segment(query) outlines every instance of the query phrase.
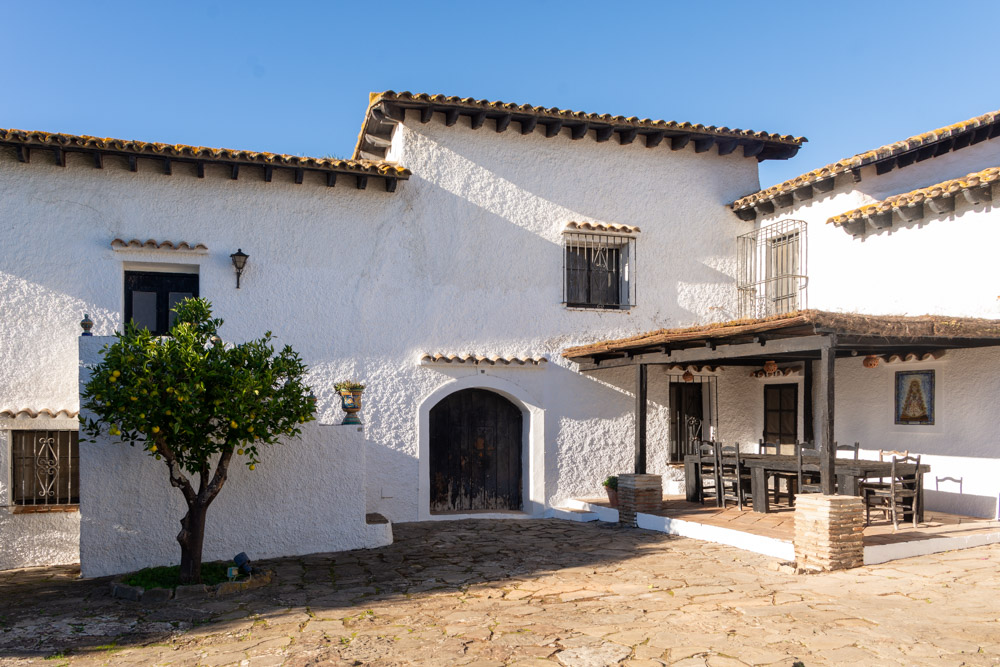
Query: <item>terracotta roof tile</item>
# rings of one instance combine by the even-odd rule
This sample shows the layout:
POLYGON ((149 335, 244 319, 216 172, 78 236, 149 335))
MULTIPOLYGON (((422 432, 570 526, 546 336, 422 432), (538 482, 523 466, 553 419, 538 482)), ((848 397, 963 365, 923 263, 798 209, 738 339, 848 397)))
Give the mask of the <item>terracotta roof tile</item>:
POLYGON ((635 234, 641 231, 640 227, 608 223, 574 222, 570 221, 565 227, 564 232, 569 232, 588 231, 614 233, 629 234, 635 234))
POLYGON ((469 354, 458 354, 425 353, 420 356, 420 364, 446 364, 469 365, 512 366, 540 366, 549 362, 545 356, 521 357, 490 356, 469 354))
POLYGON ((720 151, 731 152, 737 145, 749 147, 744 154, 762 159, 791 157, 806 140, 802 137, 724 127, 605 114, 596 114, 555 108, 434 94, 388 91, 371 94, 369 108, 355 150, 355 157, 383 154, 392 131, 384 125, 400 121, 406 109, 419 109, 423 123, 429 121, 435 112, 443 112, 447 124, 452 125, 460 114, 473 117, 473 127, 481 127, 486 118, 495 119, 497 132, 505 131, 511 120, 519 124, 522 133, 533 131, 536 126, 555 127, 554 133, 545 136, 555 136, 561 126, 579 128, 586 123, 579 138, 589 131, 594 131, 597 141, 607 141, 613 133, 619 133, 619 144, 631 143, 638 134, 656 136, 654 147, 665 137, 682 137, 718 140, 720 151))
POLYGON ((74 418, 78 416, 78 411, 72 411, 64 409, 53 410, 46 408, 37 411, 25 408, 20 409, 7 409, 0 412, 0 418, 7 419, 21 419, 26 418, 35 419, 41 417, 57 418, 59 417, 74 418))
MULTIPOLYGON (((952 179, 927 187, 896 195, 846 212, 828 219, 826 223, 842 226, 852 222, 864 220, 880 214, 889 214, 905 207, 913 208, 925 203, 947 198, 977 189, 988 188, 991 184, 1000 180, 1000 167, 991 167, 978 172, 974 172, 960 178, 952 179)), ((923 215, 922 209, 918 216, 914 213, 913 220, 923 215)))
POLYGON ((563 357, 574 360, 607 353, 617 353, 649 347, 671 344, 682 347, 686 343, 699 343, 704 340, 718 340, 740 336, 753 335, 773 331, 805 328, 831 330, 858 336, 901 336, 918 338, 928 336, 942 338, 979 338, 1000 339, 1000 320, 926 315, 921 316, 870 315, 812 310, 802 310, 795 312, 756 319, 743 319, 678 328, 661 329, 625 338, 610 340, 568 348, 563 353, 563 357))
POLYGON ((171 144, 36 131, 26 131, 15 129, 0 129, 0 144, 93 151, 105 151, 147 157, 172 158, 200 161, 214 161, 230 163, 246 163, 316 170, 407 179, 410 175, 410 171, 393 163, 382 161, 360 160, 346 160, 331 158, 317 158, 265 152, 203 147, 180 144, 171 144))
POLYGON ((119 238, 115 238, 111 243, 111 247, 116 250, 125 249, 175 250, 180 251, 204 252, 209 249, 203 243, 191 244, 185 241, 177 243, 169 241, 158 241, 151 239, 144 241, 137 239, 132 239, 128 241, 119 238))
POLYGON ((964 121, 917 135, 867 151, 811 171, 736 200, 730 206, 733 211, 748 211, 758 204, 764 202, 773 202, 780 206, 789 206, 793 202, 787 197, 775 202, 775 198, 795 191, 871 164, 897 160, 896 165, 900 167, 984 140, 1000 136, 1000 110, 987 113, 964 121), (909 156, 914 159, 902 164, 903 156, 909 156))

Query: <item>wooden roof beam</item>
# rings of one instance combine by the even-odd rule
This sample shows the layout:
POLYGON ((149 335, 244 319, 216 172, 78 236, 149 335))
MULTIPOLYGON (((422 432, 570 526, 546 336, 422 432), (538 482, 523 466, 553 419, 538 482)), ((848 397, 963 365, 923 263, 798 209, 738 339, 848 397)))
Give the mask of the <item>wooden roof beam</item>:
POLYGON ((555 120, 553 121, 549 121, 546 125, 545 138, 551 138, 557 136, 561 130, 563 125, 563 122, 559 120, 555 120))
POLYGON ((585 137, 590 128, 589 123, 583 122, 578 124, 571 126, 571 139, 576 140, 583 139, 581 138, 585 137))
POLYGON ((18 161, 22 163, 30 163, 30 147, 22 145, 16 145, 15 150, 18 161))
POLYGON ((701 153, 706 152, 712 148, 715 145, 716 141, 714 137, 705 137, 701 138, 694 139, 695 153, 701 153))
POLYGON ((454 126, 457 122, 459 115, 459 110, 456 108, 450 108, 445 110, 445 125, 449 127, 454 126))
POLYGON ((94 167, 97 169, 103 169, 104 165, 103 160, 103 154, 99 151, 94 151, 92 155, 93 159, 94 167))
POLYGON ((893 158, 876 163, 876 175, 882 175, 888 173, 895 169, 897 164, 897 158, 893 158))
POLYGON ((482 127, 485 122, 488 113, 484 110, 474 111, 474 112, 470 114, 471 129, 478 129, 482 127))
POLYGON ((434 109, 432 105, 428 105, 421 108, 420 111, 420 122, 425 124, 431 121, 433 117, 434 109))
POLYGON ((382 113, 391 120, 399 122, 405 122, 405 109, 401 105, 383 102, 380 106, 382 113))
POLYGON ((764 150, 765 144, 761 141, 754 141, 743 145, 743 153, 744 157, 754 157, 760 154, 764 150))
POLYGON ((751 221, 757 218, 757 211, 753 208, 745 208, 743 209, 738 209, 734 211, 738 218, 744 221, 751 221))
POLYGON ((722 140, 718 141, 718 154, 721 156, 727 155, 733 152, 739 144, 738 140, 734 139, 729 140, 722 140))
POLYGON ((533 133, 537 125, 537 117, 533 116, 529 116, 519 121, 521 134, 525 135, 533 133))
POLYGON ((598 143, 608 141, 614 132, 614 126, 608 126, 595 128, 595 138, 598 143))
POLYGON ((645 146, 648 148, 654 148, 660 144, 665 136, 664 132, 655 131, 650 133, 645 134, 645 146))
POLYGON ((685 148, 691 141, 691 134, 683 134, 681 135, 671 137, 670 146, 672 151, 681 150, 685 148))
POLYGON ((360 175, 360 174, 356 176, 356 185, 357 189, 362 190, 366 189, 368 180, 368 177, 365 175, 360 175))
POLYGON ((817 192, 824 193, 832 191, 835 185, 835 181, 834 176, 811 183, 811 187, 817 192))
POLYGON ((814 195, 812 185, 806 185, 792 191, 793 198, 799 202, 811 199, 814 195))
POLYGON ((497 133, 501 133, 505 132, 508 128, 511 122, 513 117, 509 112, 498 117, 495 122, 495 128, 497 133))
POLYGON ((637 128, 630 128, 629 129, 619 130, 619 145, 627 145, 633 143, 637 135, 637 128))
POLYGON ((396 191, 398 178, 392 177, 385 177, 384 180, 385 187, 385 191, 391 193, 396 191))

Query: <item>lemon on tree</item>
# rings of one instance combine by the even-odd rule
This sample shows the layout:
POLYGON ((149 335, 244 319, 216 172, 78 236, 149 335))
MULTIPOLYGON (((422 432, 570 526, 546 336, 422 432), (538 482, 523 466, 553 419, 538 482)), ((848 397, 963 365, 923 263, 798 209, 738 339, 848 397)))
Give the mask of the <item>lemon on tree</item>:
POLYGON ((200 575, 207 509, 224 485, 234 455, 242 456, 249 470, 257 470, 259 449, 300 435, 300 424, 313 420, 315 407, 304 379, 308 368, 289 346, 276 351, 269 331, 260 339, 234 345, 217 344, 222 320, 212 317, 210 304, 205 299, 188 299, 175 306, 176 317, 169 336, 155 337, 148 331, 129 324, 104 351, 103 360, 95 366, 81 397, 81 432, 93 439, 105 433, 123 444, 141 444, 153 459, 164 462, 172 485, 183 494, 187 507, 177 539, 181 549, 181 583, 198 583, 200 575), (161 392, 177 397, 166 410, 157 398, 161 392), (238 422, 246 417, 253 423, 240 431, 238 422))

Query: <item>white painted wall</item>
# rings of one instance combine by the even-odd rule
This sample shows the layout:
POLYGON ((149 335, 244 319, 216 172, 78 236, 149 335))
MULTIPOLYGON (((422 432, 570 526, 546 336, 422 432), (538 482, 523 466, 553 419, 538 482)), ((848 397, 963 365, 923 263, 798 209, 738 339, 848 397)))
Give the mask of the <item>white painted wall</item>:
MULTIPOLYGON (((0 306, 5 314, 0 361, 0 407, 77 408, 76 344, 84 311, 95 320, 94 334, 106 336, 122 325, 123 267, 128 263, 184 264, 200 274, 200 291, 226 321, 222 334, 228 340, 244 340, 270 329, 307 360, 322 422, 340 421, 341 412, 333 384, 351 376, 367 383, 363 413, 368 465, 367 509, 401 522, 423 517, 420 417, 430 398, 478 383, 465 372, 419 366, 417 354, 429 351, 550 356, 545 370, 488 369, 480 386, 503 387, 528 413, 526 509, 535 514, 567 497, 600 494, 600 479, 632 467, 632 377, 628 372, 601 379, 581 376, 558 356, 566 346, 733 315, 734 238, 744 226, 723 205, 758 184, 754 159, 605 143, 471 129, 464 117, 453 129, 436 122, 399 127, 391 153, 415 173, 391 195, 373 178, 364 192, 347 183, 329 189, 311 174, 301 186, 280 170, 269 184, 248 168, 233 182, 223 168, 208 167, 204 180, 180 163, 165 177, 157 164, 140 160, 138 174, 110 157, 99 171, 83 156, 69 154, 67 168, 56 167, 41 150, 27 166, 8 153, 0 154, 0 226, 7 239, 25 239, 0 256, 0 306), (637 249, 638 306, 629 312, 592 312, 562 308, 562 229, 572 219, 640 225, 637 249), (208 245, 207 254, 110 249, 112 238, 184 241, 208 245), (251 256, 238 291, 229 256, 238 246, 251 256)), ((98 567, 126 567, 128 555, 88 552, 86 536, 82 557, 98 567)), ((665 397, 652 391, 651 436, 666 429, 665 397)), ((126 464, 101 447, 84 452, 85 465, 126 464)), ((652 470, 664 470, 665 446, 651 448, 652 470)), ((120 510, 110 503, 91 505, 95 519, 120 510)))
POLYGON ((890 232, 869 235, 863 241, 825 221, 831 217, 896 194, 908 192, 1000 164, 1000 139, 995 139, 878 176, 874 166, 864 167, 861 183, 854 183, 850 174, 838 176, 834 190, 788 208, 782 208, 758 221, 759 226, 783 219, 799 219, 808 222, 808 307, 834 311, 909 315, 936 314, 1000 318, 1000 282, 991 269, 995 261, 995 249, 1000 242, 1000 213, 997 209, 1000 190, 994 190, 993 204, 972 206, 961 195, 956 198, 956 211, 939 216, 928 211, 923 220, 906 226, 894 225, 890 232))
POLYGON ((0 570, 42 565, 51 565, 75 563, 79 561, 79 537, 80 515, 78 511, 67 512, 15 513, 16 509, 12 502, 12 491, 11 433, 15 430, 77 430, 76 419, 62 417, 54 418, 39 417, 35 419, 21 417, 14 419, 0 419, 0 570))
MULTIPOLYGON (((389 524, 368 525, 365 520, 365 455, 370 447, 362 427, 313 422, 304 426, 302 437, 263 449, 255 472, 237 464, 232 465, 226 484, 208 510, 203 557, 205 561, 228 560, 243 550, 254 559, 385 546, 393 541, 389 524)), ((106 437, 80 444, 80 554, 83 577, 94 577, 131 571, 153 565, 178 563, 181 550, 175 539, 187 507, 180 492, 170 485, 166 466, 139 449, 106 437)), ((80 386, 91 377, 88 366, 100 362, 102 346, 115 339, 97 336, 80 338, 80 386)))

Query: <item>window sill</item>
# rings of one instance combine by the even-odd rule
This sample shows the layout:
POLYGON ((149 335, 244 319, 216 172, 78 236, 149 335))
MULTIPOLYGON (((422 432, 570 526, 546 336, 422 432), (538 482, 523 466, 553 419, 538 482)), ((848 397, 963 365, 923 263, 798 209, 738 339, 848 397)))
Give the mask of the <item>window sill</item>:
POLYGON ((71 505, 16 505, 10 506, 13 514, 55 513, 66 513, 79 512, 79 504, 73 504, 71 505))
POLYGON ((562 304, 565 310, 570 311, 584 312, 609 313, 619 312, 620 313, 629 313, 635 306, 606 307, 562 304))

